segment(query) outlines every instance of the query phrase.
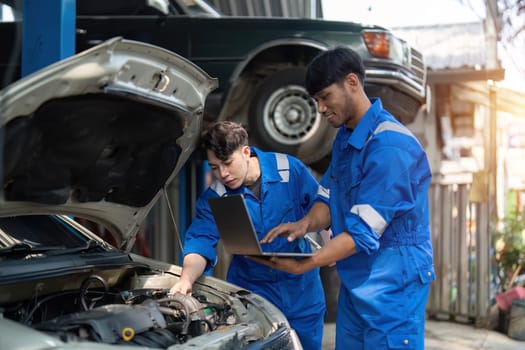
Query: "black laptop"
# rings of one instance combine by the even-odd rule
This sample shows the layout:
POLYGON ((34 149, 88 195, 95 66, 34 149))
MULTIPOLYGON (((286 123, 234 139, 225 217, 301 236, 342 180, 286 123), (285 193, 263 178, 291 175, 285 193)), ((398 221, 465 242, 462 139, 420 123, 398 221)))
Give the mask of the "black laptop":
POLYGON ((244 199, 242 195, 232 195, 232 196, 212 198, 208 199, 219 233, 221 239, 227 252, 231 254, 262 256, 303 257, 314 256, 315 252, 308 253, 292 252, 272 252, 262 251, 261 247, 244 199))

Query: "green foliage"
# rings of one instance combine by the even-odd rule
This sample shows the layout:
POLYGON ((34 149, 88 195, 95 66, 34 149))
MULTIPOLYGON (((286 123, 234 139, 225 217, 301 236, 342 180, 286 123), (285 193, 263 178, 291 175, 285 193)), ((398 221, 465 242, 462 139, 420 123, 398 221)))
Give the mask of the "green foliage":
POLYGON ((515 211, 504 218, 502 224, 501 229, 493 234, 493 245, 495 249, 495 254, 494 256, 500 288, 504 291, 510 289, 515 286, 516 277, 525 273, 525 210, 515 211))

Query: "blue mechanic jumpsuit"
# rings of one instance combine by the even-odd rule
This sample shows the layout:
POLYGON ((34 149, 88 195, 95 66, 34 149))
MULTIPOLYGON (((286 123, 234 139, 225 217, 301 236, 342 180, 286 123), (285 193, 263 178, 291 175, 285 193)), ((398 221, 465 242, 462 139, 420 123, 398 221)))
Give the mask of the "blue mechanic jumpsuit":
POLYGON ((337 269, 341 280, 336 325, 336 349, 424 349, 424 332, 425 310, 431 280, 435 279, 429 222, 428 190, 431 179, 431 172, 425 152, 413 134, 384 109, 379 99, 371 99, 372 105, 353 131, 344 126, 339 129, 333 144, 331 163, 321 182, 329 198, 333 235, 349 232, 356 244, 356 254, 337 262, 337 269))
MULTIPOLYGON (((291 156, 277 153, 263 152, 252 146, 252 154, 258 157, 261 169, 261 190, 259 199, 245 185, 233 191, 216 180, 197 200, 195 217, 186 233, 183 254, 196 253, 206 258, 210 267, 217 262, 216 247, 219 237, 208 203, 208 198, 242 193, 245 199, 248 209, 259 238, 263 238, 269 230, 281 223, 297 221, 307 213, 314 201, 319 185, 308 169, 297 159, 291 156)), ((287 318, 291 325, 297 332, 304 349, 321 349, 325 309, 324 293, 318 268, 301 275, 291 274, 276 270, 239 255, 233 255, 227 274, 228 281, 263 296, 279 308, 287 318)), ((308 242, 303 239, 290 243, 282 236, 270 243, 261 245, 264 251, 283 251, 310 252, 311 248, 308 242)), ((232 220, 235 220, 235 213, 232 213, 232 220)))

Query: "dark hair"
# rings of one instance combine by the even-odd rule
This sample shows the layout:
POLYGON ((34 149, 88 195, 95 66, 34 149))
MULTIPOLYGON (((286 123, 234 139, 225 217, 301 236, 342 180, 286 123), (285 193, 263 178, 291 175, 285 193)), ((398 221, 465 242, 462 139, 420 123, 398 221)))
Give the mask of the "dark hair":
POLYGON ((305 83, 308 93, 312 96, 318 92, 334 83, 341 83, 349 73, 355 73, 364 87, 365 69, 361 58, 356 51, 346 47, 337 47, 330 50, 324 51, 318 54, 309 64, 307 68, 305 83))
POLYGON ((240 147, 248 145, 248 134, 241 124, 230 121, 220 121, 212 125, 203 136, 202 143, 205 150, 211 150, 217 158, 223 161, 227 160, 231 155, 235 151, 240 147))

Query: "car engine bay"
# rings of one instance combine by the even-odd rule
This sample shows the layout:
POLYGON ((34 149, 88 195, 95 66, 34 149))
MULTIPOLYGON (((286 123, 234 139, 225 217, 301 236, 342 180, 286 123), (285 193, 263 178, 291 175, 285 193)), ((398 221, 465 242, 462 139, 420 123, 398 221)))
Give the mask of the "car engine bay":
MULTIPOLYGON (((204 286, 202 290, 193 291, 193 295, 169 294, 169 288, 160 288, 156 287, 144 288, 144 283, 151 285, 165 284, 168 280, 175 281, 175 276, 152 274, 131 276, 128 282, 131 288, 123 289, 116 285, 110 286, 109 278, 103 274, 91 274, 81 282, 80 288, 73 290, 55 291, 49 294, 35 295, 31 298, 0 306, 0 311, 4 318, 17 322, 58 339, 65 343, 76 343, 89 342, 163 349, 182 349, 217 342, 217 349, 223 348, 226 339, 231 348, 240 349, 245 348, 250 342, 264 338, 272 326, 270 320, 260 322, 263 318, 248 300, 243 300, 243 294, 253 295, 242 289, 240 294, 227 293, 204 286)), ((46 288, 35 284, 35 288, 46 288)))

